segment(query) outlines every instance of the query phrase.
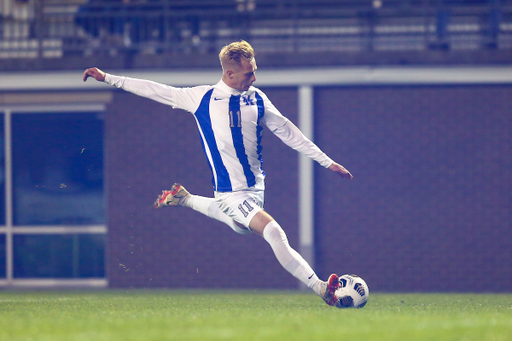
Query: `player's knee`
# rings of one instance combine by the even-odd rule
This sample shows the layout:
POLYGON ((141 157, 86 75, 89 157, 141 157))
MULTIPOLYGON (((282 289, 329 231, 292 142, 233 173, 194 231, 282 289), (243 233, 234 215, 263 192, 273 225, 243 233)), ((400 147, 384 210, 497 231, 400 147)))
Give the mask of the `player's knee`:
POLYGON ((282 243, 286 245, 288 245, 288 240, 286 234, 279 224, 275 221, 272 221, 266 225, 263 232, 263 237, 272 245, 275 243, 282 243))

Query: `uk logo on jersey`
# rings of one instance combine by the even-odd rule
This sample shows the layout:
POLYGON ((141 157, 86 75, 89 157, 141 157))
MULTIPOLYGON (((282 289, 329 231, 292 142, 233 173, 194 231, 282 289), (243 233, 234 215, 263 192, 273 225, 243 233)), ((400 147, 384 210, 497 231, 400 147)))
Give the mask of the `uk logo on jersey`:
POLYGON ((242 97, 243 101, 244 101, 245 105, 255 105, 254 102, 254 100, 247 96, 243 96, 245 97, 242 97))

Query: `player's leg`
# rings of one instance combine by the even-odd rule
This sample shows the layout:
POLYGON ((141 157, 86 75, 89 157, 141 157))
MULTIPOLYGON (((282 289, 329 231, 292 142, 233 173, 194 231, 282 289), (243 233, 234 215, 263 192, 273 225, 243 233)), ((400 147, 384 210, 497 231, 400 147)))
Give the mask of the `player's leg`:
POLYGON ((214 198, 209 198, 190 194, 182 185, 175 183, 170 190, 164 190, 160 196, 157 199, 154 204, 156 208, 171 206, 189 207, 211 218, 224 223, 230 227, 236 232, 240 234, 247 234, 252 232, 243 226, 240 227, 234 220, 222 212, 217 205, 214 198))
POLYGON ((176 206, 189 207, 207 216, 225 223, 238 233, 244 234, 252 231, 262 236, 271 246, 277 259, 286 270, 305 284, 326 301, 329 305, 333 305, 337 302, 334 293, 338 285, 337 275, 331 275, 326 283, 321 281, 303 257, 290 246, 286 234, 276 221, 266 212, 262 209, 264 198, 263 186, 257 190, 223 193, 215 192, 215 199, 192 195, 179 184, 174 184, 170 191, 163 191, 155 203, 155 207, 176 206))
POLYGON ((271 246, 277 259, 284 268, 295 277, 314 291, 318 295, 323 298, 326 303, 330 305, 335 305, 338 300, 334 294, 339 285, 337 274, 332 274, 326 282, 319 279, 314 271, 303 257, 289 245, 288 239, 284 231, 276 221, 266 212, 262 210, 256 214, 250 223, 250 227, 253 232, 262 235, 271 246))
MULTIPOLYGON (((332 300, 337 281, 331 280, 325 283, 319 279, 308 263, 304 260, 302 256, 289 245, 288 238, 283 230, 279 225, 268 213, 263 210, 264 194, 264 186, 257 187, 253 188, 252 190, 226 193, 215 193, 216 200, 219 207, 222 211, 239 223, 249 228, 255 233, 262 236, 270 245, 276 257, 282 266, 290 273, 304 283, 327 302, 332 300)), ((335 274, 333 278, 338 279, 335 274)))
POLYGON ((280 263, 287 271, 314 291, 320 296, 322 296, 321 290, 323 281, 319 279, 314 271, 301 255, 289 245, 288 239, 284 231, 278 223, 266 212, 262 210, 256 214, 251 221, 249 226, 254 233, 261 235, 270 245, 276 257, 280 263))

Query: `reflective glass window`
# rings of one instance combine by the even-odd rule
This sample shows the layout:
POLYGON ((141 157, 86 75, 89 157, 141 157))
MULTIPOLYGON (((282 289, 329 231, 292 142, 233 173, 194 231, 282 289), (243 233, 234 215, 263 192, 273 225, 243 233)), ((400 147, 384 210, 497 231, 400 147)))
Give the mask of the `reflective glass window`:
POLYGON ((16 113, 12 115, 13 200, 13 225, 96 225, 105 223, 105 215, 103 189, 103 121, 100 113, 85 112, 81 113, 16 113))
POLYGON ((104 262, 105 244, 105 234, 88 234, 38 235, 18 234, 13 236, 13 246, 14 250, 13 265, 13 274, 14 278, 99 278, 105 276, 105 266, 104 262))

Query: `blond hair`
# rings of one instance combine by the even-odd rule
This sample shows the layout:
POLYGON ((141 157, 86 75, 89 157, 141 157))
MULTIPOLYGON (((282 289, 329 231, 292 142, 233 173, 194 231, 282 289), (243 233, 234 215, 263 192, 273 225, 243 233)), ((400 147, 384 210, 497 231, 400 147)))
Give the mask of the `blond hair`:
POLYGON ((224 70, 228 67, 238 66, 239 68, 241 65, 241 60, 245 59, 250 62, 253 60, 255 55, 254 50, 248 42, 242 40, 239 42, 234 42, 230 44, 223 47, 219 54, 220 62, 224 70))

